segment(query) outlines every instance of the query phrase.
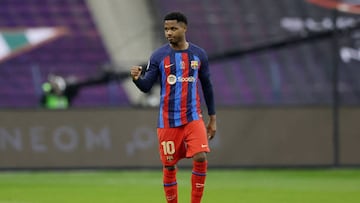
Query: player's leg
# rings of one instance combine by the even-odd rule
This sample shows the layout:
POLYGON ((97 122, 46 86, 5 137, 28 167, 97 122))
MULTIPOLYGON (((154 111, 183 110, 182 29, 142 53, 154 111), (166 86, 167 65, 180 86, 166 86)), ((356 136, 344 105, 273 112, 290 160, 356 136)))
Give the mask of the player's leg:
POLYGON ((200 203, 203 195, 207 170, 207 165, 206 154, 205 152, 201 152, 196 154, 193 156, 193 166, 191 180, 192 186, 191 203, 200 203))
POLYGON ((188 124, 185 128, 186 136, 185 140, 187 145, 187 157, 192 157, 193 161, 193 166, 191 179, 192 187, 191 199, 191 203, 200 203, 203 195, 204 189, 207 170, 207 160, 206 153, 210 151, 208 144, 206 129, 203 120, 193 121, 188 124))
POLYGON ((185 157, 185 145, 182 139, 182 128, 168 128, 164 129, 158 129, 158 133, 159 149, 160 157, 163 164, 163 180, 165 196, 168 203, 178 203, 178 193, 176 175, 177 171, 176 164, 179 160, 185 157))
POLYGON ((163 169, 163 180, 165 196, 168 203, 177 203, 178 201, 178 192, 177 185, 176 174, 177 170, 175 165, 171 165, 173 166, 164 166, 163 169))

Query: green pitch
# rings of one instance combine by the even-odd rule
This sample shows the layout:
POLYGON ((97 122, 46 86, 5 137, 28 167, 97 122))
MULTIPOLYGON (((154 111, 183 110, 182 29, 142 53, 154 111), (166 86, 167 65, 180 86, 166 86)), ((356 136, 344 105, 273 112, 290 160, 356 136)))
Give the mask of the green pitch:
MULTIPOLYGON (((143 203, 158 203, 165 202, 163 194, 161 171, 112 171, 108 172, 102 171, 73 171, 71 172, 0 172, 0 203, 143 203)), ((360 202, 360 170, 348 170, 342 169, 332 170, 209 170, 203 202, 208 203, 331 203, 351 203, 360 202)), ((179 169, 178 177, 179 193, 179 203, 188 203, 190 198, 190 170, 179 169)))

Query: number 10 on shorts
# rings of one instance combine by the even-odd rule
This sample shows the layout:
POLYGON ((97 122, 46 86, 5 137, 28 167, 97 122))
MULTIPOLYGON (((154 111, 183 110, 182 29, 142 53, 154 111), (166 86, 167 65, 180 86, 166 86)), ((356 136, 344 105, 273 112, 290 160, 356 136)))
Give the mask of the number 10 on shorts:
POLYGON ((164 155, 173 155, 175 152, 175 146, 174 141, 165 141, 161 142, 161 144, 163 149, 164 155))

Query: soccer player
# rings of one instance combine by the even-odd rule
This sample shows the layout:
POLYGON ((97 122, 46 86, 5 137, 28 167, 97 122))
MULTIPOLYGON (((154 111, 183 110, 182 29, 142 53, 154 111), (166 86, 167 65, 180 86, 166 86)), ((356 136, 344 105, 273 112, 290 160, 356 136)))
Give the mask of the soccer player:
POLYGON ((164 17, 164 28, 165 36, 169 42, 160 48, 153 52, 144 75, 141 74, 143 68, 139 66, 131 67, 130 73, 136 86, 144 92, 148 92, 154 84, 159 78, 161 86, 160 106, 157 132, 158 136, 160 157, 163 165, 163 182, 166 199, 168 203, 178 203, 178 194, 176 176, 177 169, 176 165, 179 160, 185 158, 192 158, 193 162, 193 166, 191 180, 192 185, 191 200, 192 203, 200 203, 203 195, 205 180, 207 169, 207 158, 206 153, 211 152, 208 143, 208 139, 212 139, 215 135, 216 129, 216 120, 214 100, 212 84, 210 78, 207 55, 203 49, 191 43, 186 40, 187 22, 186 16, 179 12, 171 12, 164 17), (197 90, 200 81, 210 119, 206 127, 202 117, 200 106, 200 97, 197 90))

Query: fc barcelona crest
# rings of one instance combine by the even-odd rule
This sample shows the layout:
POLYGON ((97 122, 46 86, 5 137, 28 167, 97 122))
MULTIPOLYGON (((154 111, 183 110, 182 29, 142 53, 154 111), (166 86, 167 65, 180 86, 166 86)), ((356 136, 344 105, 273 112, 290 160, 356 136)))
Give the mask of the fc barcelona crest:
POLYGON ((193 61, 191 61, 191 68, 194 69, 198 69, 199 67, 199 62, 195 60, 193 61))

